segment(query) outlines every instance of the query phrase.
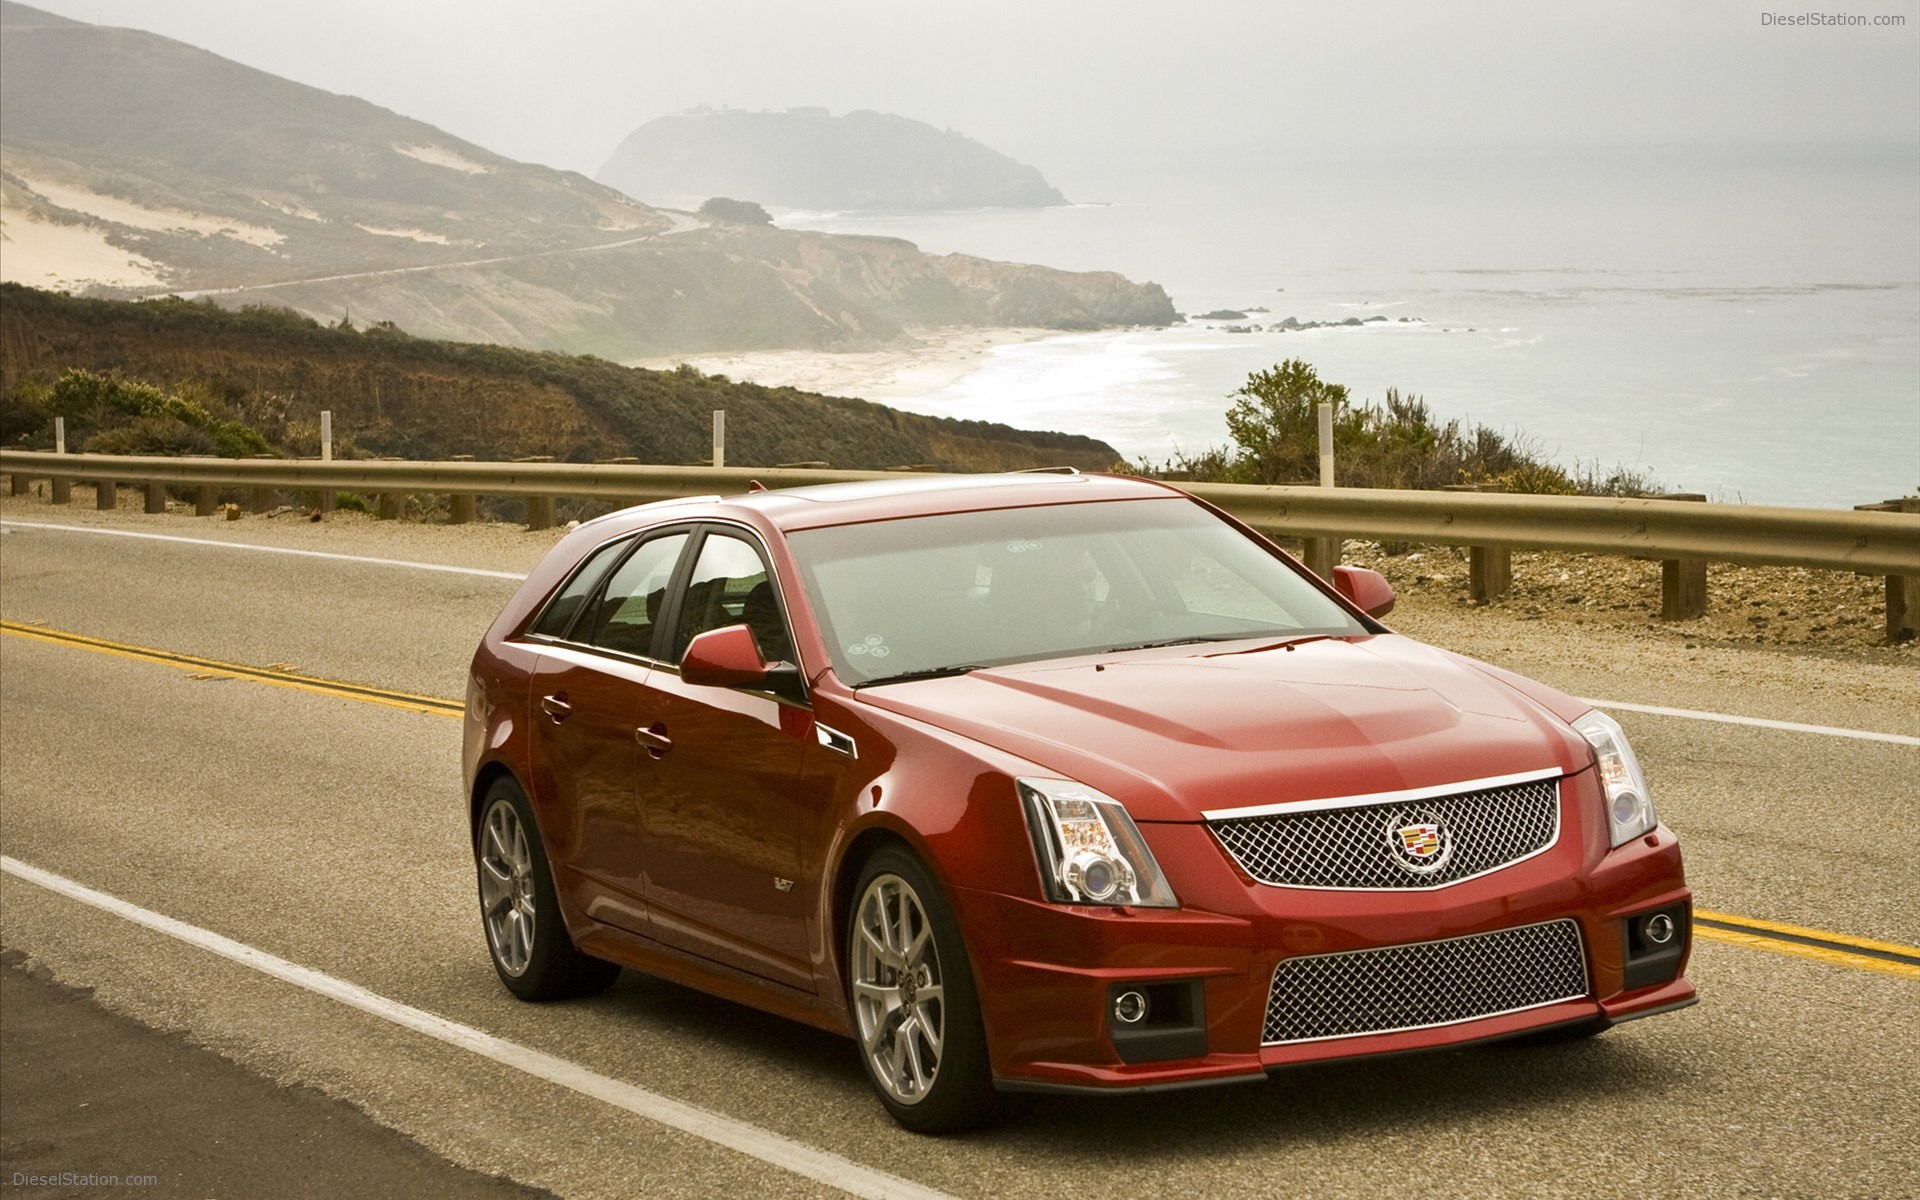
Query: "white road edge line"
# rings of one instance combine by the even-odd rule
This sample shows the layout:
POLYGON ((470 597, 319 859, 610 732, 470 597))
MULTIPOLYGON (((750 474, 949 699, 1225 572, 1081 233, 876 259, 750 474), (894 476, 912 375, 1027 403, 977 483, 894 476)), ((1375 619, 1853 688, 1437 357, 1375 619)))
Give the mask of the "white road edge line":
POLYGON ((849 1194, 874 1200, 955 1200, 951 1195, 856 1163, 773 1132, 601 1075, 573 1062, 514 1043, 380 995, 201 928, 173 919, 7 856, 0 856, 0 871, 231 960, 262 973, 406 1028, 675 1129, 849 1194))
MULTIPOLYGON (((526 578, 520 574, 404 560, 378 558, 123 530, 39 522, 0 520, 0 528, 15 527, 117 536, 312 557, 387 566, 517 580, 526 578)), ((1920 737, 1675 708, 1584 698, 1580 701, 1601 708, 1680 718, 1920 747, 1920 737)))
POLYGON ((111 536, 278 554, 519 581, 526 578, 525 574, 430 563, 309 550, 126 530, 30 521, 0 520, 0 528, 34 529, 111 536))
POLYGON ((1636 704, 1611 700, 1582 698, 1581 702, 1603 709, 1617 710, 1785 731, 1881 742, 1899 745, 1920 746, 1920 737, 1760 718, 1746 717, 1695 710, 1636 704))

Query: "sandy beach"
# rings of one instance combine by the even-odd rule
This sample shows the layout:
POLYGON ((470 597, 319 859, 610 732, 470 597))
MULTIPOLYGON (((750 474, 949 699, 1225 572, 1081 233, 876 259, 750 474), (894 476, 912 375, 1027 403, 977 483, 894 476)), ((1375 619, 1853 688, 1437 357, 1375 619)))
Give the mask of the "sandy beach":
POLYGON ((788 386, 805 391, 885 402, 907 400, 938 392, 981 367, 996 347, 1037 341, 1061 335, 1062 331, 1037 328, 944 327, 909 331, 917 345, 873 351, 829 351, 791 350, 662 356, 627 361, 628 366, 669 370, 685 363, 705 373, 775 387, 788 386))

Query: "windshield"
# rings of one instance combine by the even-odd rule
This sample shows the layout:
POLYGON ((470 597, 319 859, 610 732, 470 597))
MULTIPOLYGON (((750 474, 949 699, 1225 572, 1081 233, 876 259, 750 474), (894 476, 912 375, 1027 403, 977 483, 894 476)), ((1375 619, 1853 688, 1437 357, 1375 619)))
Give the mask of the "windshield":
POLYGON ((854 686, 1038 659, 1160 645, 1258 638, 1364 634, 1368 630, 1268 550, 1186 498, 1169 497, 1006 509, 910 518, 799 531, 789 537, 837 674, 854 686))

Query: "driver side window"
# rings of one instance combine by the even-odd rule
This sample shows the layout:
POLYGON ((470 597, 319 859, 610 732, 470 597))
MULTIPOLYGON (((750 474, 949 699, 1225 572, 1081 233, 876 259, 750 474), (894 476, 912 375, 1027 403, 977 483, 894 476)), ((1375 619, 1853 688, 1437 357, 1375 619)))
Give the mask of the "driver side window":
POLYGON ((725 533, 708 533, 687 583, 668 660, 678 664, 693 637, 708 630, 745 623, 754 634, 762 658, 769 662, 794 662, 794 652, 776 592, 757 550, 747 541, 725 533))

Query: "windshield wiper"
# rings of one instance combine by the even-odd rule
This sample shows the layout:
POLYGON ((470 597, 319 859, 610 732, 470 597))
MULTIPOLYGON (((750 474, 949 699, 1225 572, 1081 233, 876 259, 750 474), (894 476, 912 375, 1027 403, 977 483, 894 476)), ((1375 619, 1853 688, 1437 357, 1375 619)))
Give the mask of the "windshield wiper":
POLYGON ((1241 640, 1262 636, 1253 632, 1238 632, 1221 634, 1189 636, 1109 647, 1099 653, 1113 653, 1235 640, 1241 640))
POLYGON ((857 689, 876 685, 907 681, 957 676, 977 670, 985 669, 985 664, 957 664, 946 666, 922 669, 869 679, 852 684, 857 689))

